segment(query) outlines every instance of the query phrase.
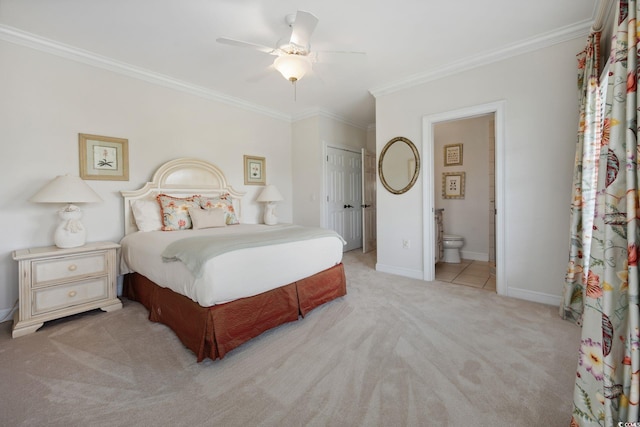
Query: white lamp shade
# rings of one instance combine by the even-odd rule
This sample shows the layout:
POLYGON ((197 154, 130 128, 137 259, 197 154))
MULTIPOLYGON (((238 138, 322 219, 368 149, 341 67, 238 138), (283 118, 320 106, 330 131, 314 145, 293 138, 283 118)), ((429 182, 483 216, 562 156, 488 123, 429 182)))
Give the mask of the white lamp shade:
POLYGON ((31 202, 42 203, 87 203, 102 202, 101 198, 87 183, 78 176, 66 175, 56 177, 39 190, 36 194, 29 199, 31 202))
POLYGON ((267 185, 260 194, 257 199, 258 202, 274 202, 283 200, 282 196, 278 190, 274 185, 267 185))
POLYGON ((306 73, 310 71, 312 67, 311 62, 309 57, 304 55, 290 54, 284 54, 275 59, 274 66, 287 80, 294 82, 301 79, 306 73))

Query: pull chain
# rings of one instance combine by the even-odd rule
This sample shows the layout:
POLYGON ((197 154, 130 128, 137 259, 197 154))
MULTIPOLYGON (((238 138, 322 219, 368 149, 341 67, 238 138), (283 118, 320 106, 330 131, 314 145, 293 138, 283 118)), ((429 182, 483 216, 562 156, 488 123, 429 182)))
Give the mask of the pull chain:
POLYGON ((294 78, 296 77, 292 77, 288 80, 290 80, 294 88, 294 102, 298 101, 297 100, 297 87, 296 83, 298 79, 294 78))

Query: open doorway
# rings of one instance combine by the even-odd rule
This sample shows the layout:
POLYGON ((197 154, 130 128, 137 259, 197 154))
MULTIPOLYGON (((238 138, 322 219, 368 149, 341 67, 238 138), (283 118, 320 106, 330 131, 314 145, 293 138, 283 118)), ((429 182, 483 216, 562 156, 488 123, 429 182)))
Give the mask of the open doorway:
POLYGON ((495 113, 489 113, 473 117, 434 123, 434 201, 436 224, 436 260, 435 280, 496 292, 495 263, 495 113), (460 184, 459 194, 452 194, 447 186, 460 184))
MULTIPOLYGON (((494 130, 493 140, 495 145, 494 156, 494 176, 495 184, 493 188, 494 195, 491 199, 488 191, 484 202, 487 207, 484 217, 486 221, 483 228, 489 232, 489 210, 493 210, 493 221, 495 228, 493 248, 474 252, 473 250, 467 252, 466 257, 489 257, 490 250, 495 253, 495 289, 498 294, 505 294, 504 283, 504 267, 505 263, 504 242, 504 184, 503 180, 504 172, 503 166, 504 158, 504 102, 496 102, 429 116, 423 117, 423 156, 425 160, 423 164, 423 184, 424 258, 424 280, 435 280, 435 264, 439 256, 437 243, 438 237, 436 226, 436 209, 441 203, 436 204, 436 197, 441 198, 442 180, 446 173, 451 173, 460 183, 465 171, 464 160, 454 168, 448 168, 453 172, 443 172, 442 165, 444 161, 441 147, 436 152, 436 126, 440 124, 485 116, 493 116, 494 130), (492 199, 494 204, 489 204, 492 199)), ((464 220, 457 218, 458 224, 464 220)), ((454 216, 454 211, 449 213, 454 216)), ((464 146, 462 152, 464 157, 464 146)), ((455 231, 452 227, 451 232, 455 231)))

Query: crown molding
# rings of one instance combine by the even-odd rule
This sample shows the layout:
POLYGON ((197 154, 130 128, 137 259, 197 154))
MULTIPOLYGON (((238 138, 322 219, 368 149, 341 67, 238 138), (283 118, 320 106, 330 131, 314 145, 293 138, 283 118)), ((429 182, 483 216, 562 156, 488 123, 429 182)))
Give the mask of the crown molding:
POLYGON ((592 27, 593 20, 586 20, 557 30, 550 32, 518 42, 510 44, 503 48, 478 54, 428 71, 412 75, 404 79, 375 87, 370 89, 370 93, 376 98, 426 83, 492 63, 520 55, 588 35, 592 27))
MULTIPOLYGON (((314 108, 292 115, 268 108, 200 86, 116 60, 85 50, 55 41, 2 24, 0 24, 0 40, 20 45, 130 77, 229 105, 288 122, 292 122, 319 115, 365 130, 368 126, 347 120, 343 117, 322 108, 314 108)), ((498 50, 483 53, 430 70, 409 76, 405 79, 372 88, 368 91, 376 98, 494 62, 502 60, 587 35, 594 20, 588 20, 514 44, 498 50)))
POLYGON ((292 122, 292 117, 287 114, 251 103, 242 99, 229 96, 207 88, 193 84, 158 73, 115 60, 98 54, 49 39, 8 26, 0 24, 0 40, 24 46, 78 62, 165 87, 177 90, 207 99, 216 101, 288 122, 292 122))

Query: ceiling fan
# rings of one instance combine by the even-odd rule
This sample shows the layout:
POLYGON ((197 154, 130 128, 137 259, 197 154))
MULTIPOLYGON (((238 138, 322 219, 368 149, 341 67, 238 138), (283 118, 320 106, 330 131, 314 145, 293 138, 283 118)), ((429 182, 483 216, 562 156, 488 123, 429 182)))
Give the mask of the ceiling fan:
MULTIPOLYGON (((252 48, 265 53, 277 56, 273 64, 276 69, 288 80, 294 83, 302 78, 305 74, 311 70, 313 62, 315 58, 310 49, 310 38, 318 23, 318 18, 313 13, 298 10, 296 14, 286 15, 285 20, 288 26, 292 28, 290 39, 282 39, 277 42, 275 47, 270 47, 263 45, 222 37, 215 40, 220 43, 235 46, 252 48)), ((364 52, 339 52, 331 51, 334 53, 357 53, 361 54, 364 52)))

